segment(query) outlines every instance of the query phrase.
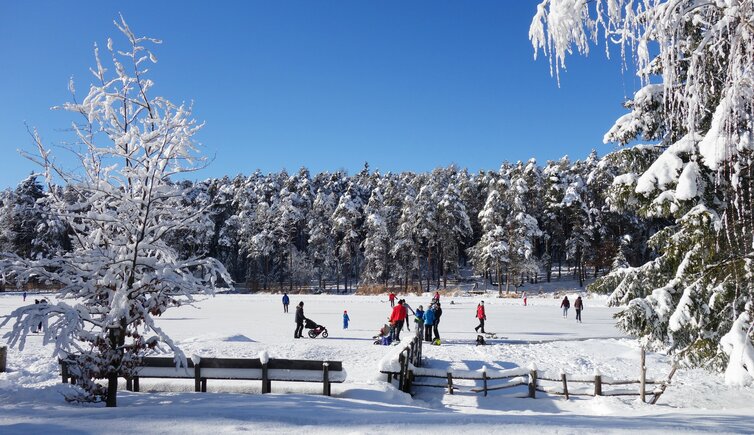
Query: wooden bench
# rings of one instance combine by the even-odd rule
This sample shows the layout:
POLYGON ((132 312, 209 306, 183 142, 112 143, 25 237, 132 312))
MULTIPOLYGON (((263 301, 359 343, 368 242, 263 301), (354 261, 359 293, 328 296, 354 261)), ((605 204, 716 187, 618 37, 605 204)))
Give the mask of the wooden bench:
MULTIPOLYGON (((323 386, 323 394, 329 396, 331 392, 331 383, 344 383, 346 376, 341 361, 323 361, 276 359, 270 358, 263 363, 261 359, 202 358, 197 362, 187 359, 188 367, 177 368, 172 357, 144 357, 142 366, 136 369, 135 374, 131 379, 127 379, 127 389, 139 392, 139 382, 141 378, 182 379, 195 379, 195 392, 207 392, 207 380, 258 380, 262 382, 262 394, 270 393, 272 381, 285 382, 321 382, 323 386)), ((61 367, 63 382, 67 383, 70 377, 65 363, 61 361, 61 367)))

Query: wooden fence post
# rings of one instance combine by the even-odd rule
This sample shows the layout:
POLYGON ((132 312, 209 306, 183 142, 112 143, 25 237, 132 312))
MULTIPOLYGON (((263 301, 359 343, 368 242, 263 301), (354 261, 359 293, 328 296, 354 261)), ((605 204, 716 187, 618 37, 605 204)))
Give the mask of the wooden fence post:
POLYGON ((331 392, 330 390, 329 371, 329 365, 327 361, 323 362, 323 395, 325 395, 330 396, 331 392))
POLYGON ((602 394, 602 377, 599 371, 595 370, 595 379, 594 381, 595 385, 594 392, 594 396, 601 396, 602 394))
POLYGON ((451 396, 452 395, 454 394, 453 389, 453 379, 452 374, 451 372, 447 372, 448 388, 448 392, 451 396))
POLYGON ((485 397, 487 396, 488 392, 488 387, 486 367, 483 367, 482 378, 483 376, 483 392, 485 397))
POLYGON ((529 381, 528 386, 528 398, 536 398, 537 373, 536 365, 532 364, 530 367, 529 381))
POLYGON ((640 399, 642 403, 645 403, 645 396, 646 374, 646 367, 645 360, 646 354, 645 349, 646 348, 642 347, 640 357, 641 362, 640 381, 640 399))
POLYGON ((561 376, 563 388, 564 393, 566 400, 569 400, 569 396, 567 382, 567 376, 565 372, 563 372, 565 371, 561 372, 561 376))
POLYGON ((268 363, 263 363, 262 366, 262 394, 266 394, 271 392, 270 391, 271 383, 269 379, 268 367, 268 363))
POLYGON ((399 390, 404 391, 405 386, 404 381, 405 381, 406 369, 405 365, 406 360, 403 352, 402 351, 399 355, 399 363, 400 367, 399 376, 398 382, 399 380, 399 384, 398 386, 399 390))
POLYGON ((195 360, 194 363, 194 372, 195 388, 195 392, 201 392, 202 390, 201 373, 201 360, 195 360))

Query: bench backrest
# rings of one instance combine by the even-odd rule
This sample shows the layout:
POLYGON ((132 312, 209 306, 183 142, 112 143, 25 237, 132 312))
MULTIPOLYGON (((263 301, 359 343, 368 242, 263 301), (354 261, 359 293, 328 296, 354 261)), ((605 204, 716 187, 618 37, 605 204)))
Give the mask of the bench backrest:
MULTIPOLYGON (((203 369, 208 368, 247 369, 262 369, 262 364, 259 358, 253 359, 231 358, 202 358, 198 366, 203 369)), ((300 360, 276 359, 270 358, 268 364, 268 369, 297 370, 310 370, 321 371, 325 361, 317 360, 300 360)), ((172 357, 144 357, 142 367, 165 368, 175 368, 176 365, 172 357)), ((327 361, 328 365, 329 371, 342 371, 342 361, 327 361)), ((194 368, 193 360, 187 360, 188 368, 194 368)))

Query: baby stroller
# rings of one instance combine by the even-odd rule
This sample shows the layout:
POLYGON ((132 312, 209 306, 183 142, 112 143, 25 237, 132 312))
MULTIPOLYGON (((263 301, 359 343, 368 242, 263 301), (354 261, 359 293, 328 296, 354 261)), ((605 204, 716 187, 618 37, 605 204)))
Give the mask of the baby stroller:
POLYGON ((307 318, 305 321, 305 328, 309 330, 307 335, 311 338, 315 338, 320 335, 324 338, 328 338, 328 333, 326 327, 318 324, 312 320, 307 318))

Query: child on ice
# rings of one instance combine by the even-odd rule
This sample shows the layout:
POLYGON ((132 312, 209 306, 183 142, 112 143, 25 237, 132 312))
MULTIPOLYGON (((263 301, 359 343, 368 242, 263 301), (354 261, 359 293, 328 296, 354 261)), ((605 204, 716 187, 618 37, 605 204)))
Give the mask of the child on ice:
POLYGON ((350 319, 348 315, 347 310, 344 310, 343 317, 343 329, 348 329, 348 326, 350 319))

